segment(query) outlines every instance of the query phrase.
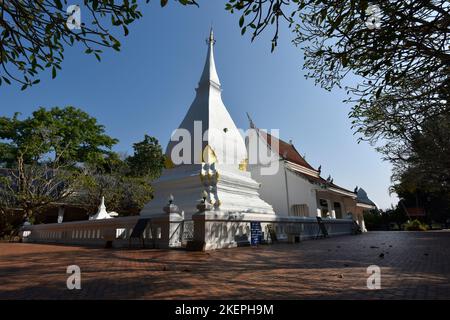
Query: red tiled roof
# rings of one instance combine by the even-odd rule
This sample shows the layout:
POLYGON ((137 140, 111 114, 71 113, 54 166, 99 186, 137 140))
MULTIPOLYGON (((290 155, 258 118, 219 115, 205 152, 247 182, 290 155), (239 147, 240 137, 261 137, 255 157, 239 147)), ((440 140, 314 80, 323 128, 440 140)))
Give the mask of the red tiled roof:
POLYGON ((270 147, 272 147, 272 144, 278 142, 278 148, 279 148, 278 152, 281 157, 289 161, 309 169, 318 171, 312 167, 298 152, 293 145, 282 140, 278 139, 267 133, 258 129, 258 132, 261 136, 267 142, 270 147))
MULTIPOLYGON (((270 147, 272 147, 272 143, 279 141, 278 142, 279 151, 278 152, 281 157, 291 162, 311 170, 317 171, 302 157, 293 145, 282 140, 274 137, 268 133, 258 129, 256 129, 263 139, 267 142, 270 147)), ((339 186, 331 182, 326 180, 321 177, 315 177, 307 174, 297 173, 316 183, 326 184, 330 187, 341 190, 345 192, 354 193, 354 192, 339 186)))
MULTIPOLYGON (((282 140, 274 137, 268 133, 260 130, 257 131, 261 136, 268 144, 271 148, 274 142, 278 141, 279 152, 278 152, 280 156, 288 161, 292 162, 296 164, 311 170, 317 171, 302 157, 293 145, 282 140)), ((310 175, 304 174, 300 174, 304 177, 317 183, 325 184, 329 186, 346 192, 353 193, 353 191, 346 189, 326 180, 321 177, 315 177, 310 175)))

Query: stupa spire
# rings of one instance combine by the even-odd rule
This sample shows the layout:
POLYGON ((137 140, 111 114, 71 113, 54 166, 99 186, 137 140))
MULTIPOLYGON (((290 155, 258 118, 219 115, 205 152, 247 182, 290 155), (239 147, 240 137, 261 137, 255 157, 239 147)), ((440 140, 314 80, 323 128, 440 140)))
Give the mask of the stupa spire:
POLYGON ((240 163, 247 157, 247 152, 244 141, 233 120, 227 110, 222 100, 221 93, 221 87, 215 64, 214 55, 214 46, 215 40, 212 28, 206 41, 208 45, 206 59, 197 89, 195 98, 181 123, 178 128, 187 130, 190 134, 191 140, 189 162, 187 152, 181 152, 180 148, 184 145, 177 140, 170 141, 166 150, 166 155, 170 158, 174 165, 180 164, 181 159, 184 164, 201 164, 205 159, 205 153, 210 162, 213 157, 217 163, 234 165, 237 169, 240 163))
POLYGON ((218 75, 216 69, 214 57, 214 45, 216 41, 214 37, 214 33, 211 27, 209 36, 207 40, 208 50, 204 68, 199 82, 199 88, 203 86, 209 86, 211 85, 220 89, 220 83, 218 75))

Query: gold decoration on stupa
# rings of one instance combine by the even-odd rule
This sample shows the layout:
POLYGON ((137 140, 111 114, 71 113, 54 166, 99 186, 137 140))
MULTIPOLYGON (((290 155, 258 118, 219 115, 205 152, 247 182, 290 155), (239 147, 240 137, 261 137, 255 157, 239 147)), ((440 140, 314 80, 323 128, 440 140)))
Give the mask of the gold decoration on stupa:
POLYGON ((215 153, 213 149, 208 145, 207 144, 202 153, 202 162, 209 164, 215 163, 217 160, 217 158, 215 153))
POLYGON ((248 159, 244 159, 244 161, 243 159, 239 165, 239 170, 243 171, 247 171, 248 163, 248 159))

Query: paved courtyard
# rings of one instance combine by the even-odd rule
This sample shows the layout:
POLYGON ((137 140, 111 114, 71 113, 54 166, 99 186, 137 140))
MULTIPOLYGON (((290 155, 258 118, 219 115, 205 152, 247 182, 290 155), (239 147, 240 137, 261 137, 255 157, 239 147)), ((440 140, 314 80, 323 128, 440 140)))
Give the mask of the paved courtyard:
POLYGON ((372 232, 359 236, 344 236, 326 239, 306 241, 298 244, 278 244, 254 248, 248 247, 222 250, 204 253, 178 250, 146 250, 104 249, 52 245, 0 243, 0 299, 7 299, 187 299, 388 299, 450 299, 450 231, 429 232, 372 232), (75 264, 81 268, 81 290, 67 290, 66 285, 66 267, 75 264), (381 290, 367 290, 368 265, 378 265, 381 269, 381 290))

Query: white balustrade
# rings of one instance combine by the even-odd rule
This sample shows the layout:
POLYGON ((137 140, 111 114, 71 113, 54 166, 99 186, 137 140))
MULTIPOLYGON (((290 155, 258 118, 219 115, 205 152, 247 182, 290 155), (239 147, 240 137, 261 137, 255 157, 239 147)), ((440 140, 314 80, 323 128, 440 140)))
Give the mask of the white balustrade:
MULTIPOLYGON (((152 219, 152 223, 147 226, 143 233, 146 243, 150 243, 159 248, 178 247, 191 241, 204 243, 203 249, 205 250, 238 246, 240 242, 250 241, 250 222, 255 221, 261 222, 261 228, 265 240, 270 242, 269 224, 276 233, 277 241, 292 240, 293 235, 300 240, 314 238, 320 233, 316 218, 292 217, 280 217, 265 219, 265 214, 252 215, 247 213, 244 220, 237 216, 222 216, 218 213, 208 214, 201 216, 193 216, 193 221, 174 220, 170 220, 168 215, 152 219), (189 233, 189 239, 184 239, 189 233)), ((132 216, 109 219, 80 221, 22 226, 21 233, 24 242, 37 242, 104 246, 107 241, 112 241, 114 247, 128 246, 130 236, 140 216, 132 216)), ((322 219, 330 236, 351 234, 353 227, 353 219, 322 219)))

